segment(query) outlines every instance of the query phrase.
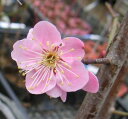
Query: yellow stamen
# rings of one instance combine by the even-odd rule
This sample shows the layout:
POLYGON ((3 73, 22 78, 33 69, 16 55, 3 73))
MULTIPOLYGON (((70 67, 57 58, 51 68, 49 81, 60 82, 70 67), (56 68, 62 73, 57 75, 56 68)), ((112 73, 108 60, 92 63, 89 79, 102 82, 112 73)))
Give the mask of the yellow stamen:
POLYGON ((24 47, 21 45, 18 47, 21 48, 25 50, 28 50, 28 48, 24 47))
POLYGON ((64 62, 62 62, 64 65, 71 69, 72 67, 68 64, 64 62))
POLYGON ((42 44, 43 43, 39 42, 40 46, 42 46, 42 44))
POLYGON ((64 71, 62 71, 60 72, 64 74, 64 71))
POLYGON ((82 58, 83 57, 79 57, 77 58, 81 60, 82 58))
POLYGON ((70 87, 72 85, 69 81, 68 84, 70 87))
POLYGON ((34 87, 30 87, 27 89, 32 90, 34 89, 34 87))
POLYGON ((19 73, 22 73, 22 70, 19 70, 19 73))
POLYGON ((49 40, 48 42, 47 40, 46 45, 49 46, 50 44, 49 40))
POLYGON ((46 86, 49 86, 49 84, 46 84, 46 86))
POLYGON ((22 76, 25 76, 27 74, 23 73, 22 72, 22 76))
POLYGON ((40 62, 37 62, 37 64, 42 64, 42 61, 38 61, 40 62))
POLYGON ((64 54, 63 53, 63 51, 60 51, 60 55, 64 54))
POLYGON ((62 52, 61 55, 71 52, 75 50, 74 48, 71 49, 65 52, 62 52))
POLYGON ((71 51, 74 51, 76 49, 72 48, 71 51))
POLYGON ((64 85, 64 82, 61 82, 61 85, 64 85))
POLYGON ((18 67, 18 69, 21 69, 21 67, 18 67))
POLYGON ((69 38, 65 38, 65 40, 69 40, 69 38))
POLYGON ((54 48, 55 46, 55 44, 53 44, 52 43, 51 48, 54 48))

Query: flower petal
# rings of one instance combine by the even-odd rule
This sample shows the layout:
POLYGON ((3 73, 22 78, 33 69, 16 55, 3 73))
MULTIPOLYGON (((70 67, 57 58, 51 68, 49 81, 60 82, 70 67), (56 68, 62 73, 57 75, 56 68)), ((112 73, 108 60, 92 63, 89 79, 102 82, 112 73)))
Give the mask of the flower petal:
POLYGON ((63 91, 57 86, 56 85, 53 89, 45 93, 48 95, 54 98, 60 97, 61 96, 63 91))
MULTIPOLYGON (((33 83, 34 85, 33 80, 34 82, 34 79, 31 77, 37 72, 34 70, 32 71, 26 75, 26 84, 25 84, 28 91, 33 94, 42 94, 54 88, 56 84, 56 80, 54 79, 50 80, 50 81, 47 86, 46 83, 48 81, 48 77, 46 76, 44 80, 41 81, 41 79, 43 75, 39 78, 35 80, 39 80, 37 81, 39 82, 40 81, 39 85, 36 86, 31 84, 33 83)), ((38 83, 34 83, 36 84, 38 83)))
POLYGON ((41 41, 39 42, 43 43, 44 47, 46 47, 47 49, 48 44, 51 45, 55 43, 57 43, 62 42, 60 33, 59 32, 55 26, 49 22, 47 21, 41 21, 37 23, 34 27, 33 32, 35 39, 41 41))
POLYGON ((73 37, 68 37, 63 39, 63 43, 65 44, 61 49, 63 53, 62 58, 63 59, 68 62, 71 62, 75 60, 80 61, 81 61, 85 54, 84 49, 84 44, 80 39, 73 37))
POLYGON ((89 72, 89 81, 88 82, 83 89, 83 90, 88 92, 95 93, 99 90, 99 82, 96 76, 91 72, 89 72))
POLYGON ((66 101, 67 93, 61 89, 56 85, 54 88, 47 92, 45 93, 51 97, 56 98, 60 97, 63 102, 65 102, 66 101))
POLYGON ((27 39, 32 40, 33 38, 33 28, 31 28, 28 33, 27 38, 27 39))
POLYGON ((64 91, 60 97, 63 102, 65 102, 67 97, 67 93, 65 92, 64 91))
POLYGON ((61 67, 62 69, 57 68, 59 69, 57 71, 57 75, 56 77, 58 82, 57 83, 60 88, 65 91, 68 92, 76 91, 82 89, 87 83, 89 79, 88 71, 85 69, 84 64, 83 64, 79 61, 74 61, 71 65, 71 69, 70 69, 65 66, 65 69, 63 65, 61 65, 61 67), (61 71, 63 69, 63 74, 61 71))
POLYGON ((11 55, 12 59, 16 61, 19 67, 23 68, 23 69, 27 66, 25 65, 29 65, 33 63, 36 63, 41 60, 41 50, 39 44, 37 43, 33 40, 29 40, 23 39, 24 40, 20 40, 16 42, 13 46, 13 52, 12 50, 11 55))

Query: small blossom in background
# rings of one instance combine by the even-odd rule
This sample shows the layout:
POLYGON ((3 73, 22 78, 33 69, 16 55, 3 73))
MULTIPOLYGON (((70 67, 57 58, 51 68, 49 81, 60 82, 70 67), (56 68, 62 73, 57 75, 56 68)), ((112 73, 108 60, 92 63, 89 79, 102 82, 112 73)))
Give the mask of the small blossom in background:
POLYGON ((92 73, 86 70, 84 65, 81 61, 85 54, 84 53, 84 43, 80 40, 77 38, 73 37, 69 37, 62 39, 61 40, 61 36, 59 32, 54 25, 47 21, 40 21, 31 29, 30 30, 27 36, 27 38, 18 41, 14 44, 12 54, 11 52, 12 59, 16 61, 19 68, 22 69, 23 74, 26 75, 26 87, 29 92, 33 94, 41 94, 45 93, 51 97, 55 98, 60 97, 64 103, 66 100, 67 92, 74 92, 81 89, 92 93, 96 93, 98 91, 99 87, 99 83, 97 77, 92 73))

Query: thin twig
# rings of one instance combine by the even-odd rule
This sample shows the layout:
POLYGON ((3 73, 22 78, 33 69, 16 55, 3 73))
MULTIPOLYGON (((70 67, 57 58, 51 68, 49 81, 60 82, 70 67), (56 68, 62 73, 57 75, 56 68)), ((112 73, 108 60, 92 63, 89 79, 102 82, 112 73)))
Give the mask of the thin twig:
POLYGON ((22 5, 21 1, 19 0, 16 1, 21 5, 22 5))
POLYGON ((107 1, 105 4, 108 10, 112 16, 113 17, 117 17, 118 15, 113 9, 111 5, 111 3, 110 5, 107 1))
POLYGON ((122 116, 128 116, 128 112, 118 111, 120 110, 115 110, 111 113, 122 116))
POLYGON ((105 58, 101 58, 97 59, 84 59, 81 61, 85 64, 110 64, 111 63, 111 59, 105 58))
POLYGON ((114 38, 116 34, 118 27, 119 21, 119 17, 115 17, 113 20, 112 27, 109 35, 108 48, 112 42, 112 41, 114 38))
POLYGON ((105 4, 107 8, 111 15, 112 15, 113 19, 111 30, 109 35, 108 48, 111 44, 113 39, 114 39, 116 32, 118 28, 119 22, 119 14, 115 12, 111 5, 111 3, 110 5, 107 1, 105 4))

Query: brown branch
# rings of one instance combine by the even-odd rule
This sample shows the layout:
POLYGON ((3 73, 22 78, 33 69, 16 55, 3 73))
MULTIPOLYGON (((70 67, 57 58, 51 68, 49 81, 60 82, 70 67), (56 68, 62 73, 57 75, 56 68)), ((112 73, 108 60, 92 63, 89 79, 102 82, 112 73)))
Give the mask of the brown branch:
POLYGON ((118 13, 115 12, 112 7, 110 3, 106 2, 105 5, 112 16, 113 17, 118 17, 118 13))
POLYGON ((100 119, 110 119, 110 117, 114 110, 112 110, 111 111, 111 107, 113 109, 113 105, 114 106, 118 91, 120 90, 120 87, 124 80, 127 74, 128 70, 128 61, 126 61, 121 69, 120 73, 119 73, 115 82, 114 85, 113 85, 111 90, 104 103, 98 116, 99 118, 100 119))
POLYGON ((81 61, 85 64, 110 64, 111 63, 111 59, 105 58, 101 58, 97 59, 84 59, 81 61))
POLYGON ((102 119, 98 117, 98 116, 107 97, 110 92, 110 91, 118 76, 118 75, 121 71, 121 69, 123 65, 127 58, 128 54, 128 19, 128 14, 127 14, 123 21, 121 25, 118 33, 114 39, 107 52, 108 53, 106 57, 107 59, 112 58, 111 62, 113 62, 109 65, 103 64, 100 68, 98 74, 98 76, 100 84, 100 89, 98 93, 94 94, 92 94, 88 93, 85 98, 76 116, 76 119, 102 119))

